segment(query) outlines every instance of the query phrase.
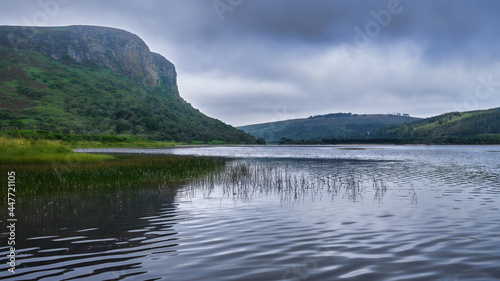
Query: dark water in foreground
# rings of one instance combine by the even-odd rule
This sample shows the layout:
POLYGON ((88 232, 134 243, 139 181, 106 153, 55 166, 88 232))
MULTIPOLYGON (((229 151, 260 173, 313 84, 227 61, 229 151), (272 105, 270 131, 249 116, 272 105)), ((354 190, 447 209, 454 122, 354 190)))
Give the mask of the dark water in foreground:
MULTIPOLYGON (((165 150, 112 150, 126 152, 187 154, 238 157, 228 163, 225 169, 187 185, 160 190, 146 187, 140 191, 110 194, 46 197, 18 204, 21 214, 16 231, 17 260, 16 275, 9 273, 5 261, 0 267, 0 279, 27 280, 351 280, 500 280, 500 146, 267 146, 263 147, 221 147, 177 148, 165 150)), ((1 233, 0 254, 5 257, 8 253, 6 240, 8 232, 1 233)))

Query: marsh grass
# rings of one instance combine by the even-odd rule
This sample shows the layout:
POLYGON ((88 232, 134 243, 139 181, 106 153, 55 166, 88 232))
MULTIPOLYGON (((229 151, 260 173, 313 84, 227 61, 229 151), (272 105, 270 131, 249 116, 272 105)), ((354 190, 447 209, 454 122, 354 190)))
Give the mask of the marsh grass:
POLYGON ((386 178, 375 171, 369 171, 359 172, 354 169, 343 166, 322 165, 316 162, 302 163, 290 161, 274 161, 250 160, 232 160, 204 175, 195 179, 183 187, 183 195, 188 200, 200 196, 207 198, 218 196, 224 198, 246 202, 256 198, 278 197, 283 204, 296 204, 308 200, 317 201, 326 200, 335 201, 340 199, 349 201, 353 203, 362 202, 369 197, 380 206, 384 201, 391 200, 386 198, 389 192, 392 196, 401 197, 400 200, 413 204, 417 204, 418 193, 411 182, 407 188, 405 183, 397 188, 388 182, 386 178))
MULTIPOLYGON (((317 167, 295 167, 269 162, 237 161, 227 163, 224 167, 197 179, 186 187, 186 196, 195 196, 200 192, 205 196, 210 196, 216 186, 222 189, 223 196, 236 199, 247 200, 253 197, 264 196, 279 196, 282 202, 293 203, 303 200, 307 197, 321 200, 325 195, 334 200, 338 195, 354 202, 363 200, 363 195, 367 190, 363 176, 350 171, 341 175, 333 172, 317 172, 317 167)), ((380 197, 381 192, 385 193, 387 187, 383 180, 375 179, 378 190, 375 194, 380 197), (383 183, 383 187, 378 186, 383 183)))
POLYGON ((16 139, 0 138, 0 164, 19 164, 24 163, 29 164, 53 163, 94 162, 114 159, 113 157, 106 155, 100 155, 77 153, 73 152, 68 146, 59 141, 39 140, 16 139))
MULTIPOLYGON (((6 176, 8 171, 16 171, 16 190, 17 196, 48 194, 59 194, 101 192, 113 192, 117 190, 149 188, 167 188, 172 185, 185 183, 195 178, 203 175, 224 164, 225 160, 220 158, 193 157, 187 156, 143 155, 107 155, 112 160, 96 162, 64 162, 40 163, 36 164, 30 163, 0 164, 0 172, 3 181, 7 181, 6 176)), ((0 191, 5 195, 6 189, 0 191)))

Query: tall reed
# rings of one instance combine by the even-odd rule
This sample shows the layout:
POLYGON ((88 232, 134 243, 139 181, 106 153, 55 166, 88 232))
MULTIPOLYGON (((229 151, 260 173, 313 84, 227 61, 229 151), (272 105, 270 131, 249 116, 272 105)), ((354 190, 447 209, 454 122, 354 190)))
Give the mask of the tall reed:
MULTIPOLYGON (((8 171, 16 171, 16 181, 17 195, 57 194, 81 192, 105 192, 128 188, 137 189, 151 187, 165 188, 172 185, 185 183, 192 179, 203 175, 225 163, 225 159, 217 158, 163 155, 113 155, 113 159, 108 161, 94 162, 58 162, 34 164, 30 163, 0 164, 0 174, 2 178, 6 176, 8 171)), ((0 193, 5 193, 5 188, 0 193)))
POLYGON ((224 167, 197 179, 188 185, 186 189, 188 196, 194 196, 201 191, 204 196, 209 196, 214 190, 216 186, 221 188, 223 196, 247 200, 250 198, 258 196, 279 196, 283 202, 292 203, 305 199, 307 195, 313 199, 324 196, 324 190, 333 200, 338 194, 352 201, 361 201, 366 188, 363 184, 362 176, 351 171, 344 175, 339 175, 335 173, 323 173, 315 172, 315 167, 290 167, 288 164, 282 165, 275 163, 247 161, 235 161, 227 163, 224 167))

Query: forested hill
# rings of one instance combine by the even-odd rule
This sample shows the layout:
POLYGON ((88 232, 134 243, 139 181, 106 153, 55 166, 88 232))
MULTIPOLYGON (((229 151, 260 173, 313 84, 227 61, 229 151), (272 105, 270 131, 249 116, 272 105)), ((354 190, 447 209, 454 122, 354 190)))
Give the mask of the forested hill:
POLYGON ((455 137, 465 137, 500 134, 500 108, 492 108, 494 109, 463 112, 452 112, 429 118, 420 121, 391 128, 378 130, 374 134, 375 137, 386 138, 395 138, 399 139, 404 138, 432 138, 455 137))
POLYGON ((358 139, 371 138, 371 134, 376 130, 380 128, 414 122, 421 119, 408 116, 407 114, 362 114, 340 113, 333 113, 331 114, 313 116, 306 118, 259 124, 237 127, 257 137, 261 137, 265 139, 269 142, 278 142, 283 138, 295 141, 305 140, 308 141, 319 141, 323 139, 358 139))
POLYGON ((215 119, 207 117, 180 97, 176 81, 175 66, 162 56, 151 52, 148 47, 138 36, 125 31, 111 28, 90 26, 46 27, 28 28, 24 27, 0 26, 0 129, 33 129, 72 134, 113 134, 132 135, 156 140, 199 141, 219 140, 234 143, 255 143, 255 137, 215 119))

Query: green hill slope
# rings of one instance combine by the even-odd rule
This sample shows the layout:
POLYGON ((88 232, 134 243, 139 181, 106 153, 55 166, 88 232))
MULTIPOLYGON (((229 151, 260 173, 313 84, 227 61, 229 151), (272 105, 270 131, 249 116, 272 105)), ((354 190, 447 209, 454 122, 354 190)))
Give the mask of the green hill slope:
POLYGON ((375 131, 374 136, 384 138, 431 138, 454 137, 466 137, 490 134, 500 134, 500 108, 492 108, 494 109, 463 112, 456 112, 448 113, 426 119, 412 123, 387 129, 375 131))
POLYGON ((116 29, 101 27, 81 26, 38 28, 31 28, 0 26, 0 128, 5 129, 21 128, 75 134, 93 134, 130 135, 157 140, 198 141, 207 141, 218 140, 235 143, 255 143, 254 137, 222 122, 204 115, 182 99, 178 92, 174 65, 160 55, 150 52, 146 44, 137 36, 128 32, 116 29))
POLYGON ((320 115, 307 118, 244 126, 238 128, 247 132, 258 138, 261 137, 265 139, 269 142, 277 142, 284 137, 295 141, 302 140, 319 141, 323 139, 359 139, 370 138, 372 133, 379 128, 414 122, 421 119, 407 116, 378 114, 361 115, 346 113, 336 113, 334 114, 320 115))

